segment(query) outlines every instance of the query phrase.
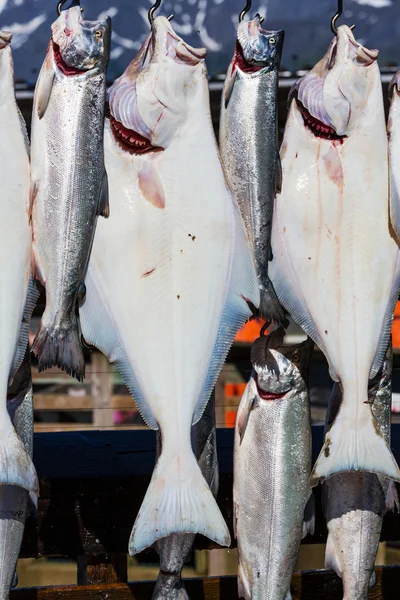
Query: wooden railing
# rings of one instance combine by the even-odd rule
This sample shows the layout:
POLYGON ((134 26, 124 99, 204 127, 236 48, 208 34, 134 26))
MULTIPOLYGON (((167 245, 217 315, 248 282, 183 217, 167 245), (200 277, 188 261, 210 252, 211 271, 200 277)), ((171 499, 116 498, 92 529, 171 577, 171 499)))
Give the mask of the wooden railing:
MULTIPOLYGON (((17 589, 12 592, 12 600, 38 598, 49 600, 64 597, 73 600, 122 600, 127 598, 150 600, 155 582, 127 583, 127 550, 129 534, 149 481, 155 460, 155 433, 149 430, 127 431, 108 431, 45 433, 35 433, 34 458, 40 480, 41 493, 37 518, 28 518, 20 557, 68 557, 77 560, 77 586, 17 589)), ((328 600, 342 600, 341 582, 333 573, 325 571, 295 573, 292 585, 293 600, 321 598, 328 600)), ((217 435, 220 476, 218 503, 230 529, 232 524, 232 482, 233 430, 219 428, 217 435)), ((188 580, 187 589, 191 600, 229 600, 238 598, 235 577, 188 580)), ((369 598, 394 600, 400 597, 400 566, 378 568, 377 583, 369 598)), ((400 541, 400 516, 393 513, 386 515, 382 532, 382 541, 400 541)), ((316 493, 317 518, 315 535, 306 537, 303 544, 322 543, 326 540, 326 528, 320 507, 318 487, 316 493)), ((322 427, 313 426, 313 454, 315 458, 322 442, 322 427)), ((400 424, 393 427, 393 449, 396 459, 400 460, 400 424)), ((195 542, 195 549, 216 548, 215 544, 199 535, 195 542)))

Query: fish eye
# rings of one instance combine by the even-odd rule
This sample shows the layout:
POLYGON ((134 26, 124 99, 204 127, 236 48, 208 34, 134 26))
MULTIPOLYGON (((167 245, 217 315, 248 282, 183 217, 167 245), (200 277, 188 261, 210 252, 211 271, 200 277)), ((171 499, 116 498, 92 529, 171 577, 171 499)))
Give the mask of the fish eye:
POLYGON ((275 45, 276 43, 276 38, 272 37, 270 38, 269 39, 269 44, 271 45, 275 45))
POLYGON ((100 38, 98 39, 102 38, 103 33, 102 32, 101 30, 96 30, 95 33, 95 37, 100 38))

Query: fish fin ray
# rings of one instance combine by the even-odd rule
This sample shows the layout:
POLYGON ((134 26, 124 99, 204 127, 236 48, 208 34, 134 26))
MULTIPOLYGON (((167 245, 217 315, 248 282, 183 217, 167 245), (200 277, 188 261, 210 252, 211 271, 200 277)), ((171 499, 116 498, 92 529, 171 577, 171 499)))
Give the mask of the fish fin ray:
POLYGON ((134 525, 129 542, 129 554, 133 555, 138 553, 154 544, 157 540, 172 534, 183 533, 200 533, 223 546, 230 546, 230 536, 229 531, 212 493, 203 476, 193 453, 186 456, 182 462, 179 474, 176 473, 176 462, 162 452, 157 462, 148 488, 134 525))
POLYGON ((371 411, 370 418, 364 426, 357 430, 349 430, 339 413, 338 417, 326 434, 324 444, 310 477, 310 481, 312 486, 336 473, 352 471, 361 471, 375 473, 400 482, 400 470, 390 449, 383 437, 377 431, 377 425, 371 411))
POLYGON ((104 171, 100 192, 99 204, 98 211, 98 215, 103 217, 108 218, 110 214, 109 197, 109 191, 107 171, 104 171))
POLYGON ((393 481, 389 481, 388 487, 385 500, 385 504, 386 512, 395 511, 400 513, 400 509, 399 498, 396 483, 393 481))
POLYGON ((280 156, 278 150, 277 153, 277 159, 275 169, 275 193, 280 193, 282 188, 282 180, 283 178, 281 161, 280 156))
POLYGON ((234 250, 232 254, 229 286, 221 319, 207 375, 194 413, 192 425, 201 418, 208 401, 237 332, 246 322, 250 317, 252 313, 249 307, 249 303, 258 309, 259 303, 259 289, 252 254, 248 242, 244 224, 237 205, 232 196, 234 215, 233 225, 235 233, 233 246, 234 250))
POLYGON ((342 570, 339 562, 338 557, 331 534, 329 532, 327 540, 325 554, 325 569, 331 569, 336 572, 338 577, 342 578, 342 570))
POLYGON ((304 513, 303 529, 302 540, 308 535, 314 535, 315 531, 315 500, 313 492, 311 491, 309 499, 306 505, 304 513))
POLYGON ((274 321, 279 326, 283 325, 286 329, 289 324, 285 310, 279 301, 271 281, 268 278, 264 285, 260 286, 260 305, 256 315, 267 321, 274 321))
POLYGON ((25 489, 28 491, 38 495, 39 491, 39 486, 36 471, 31 458, 26 450, 22 441, 18 435, 8 415, 7 420, 2 423, 2 433, 0 441, 0 484, 16 485, 25 489))
POLYGON ((39 360, 39 371, 45 370, 55 365, 80 381, 83 380, 85 372, 85 362, 82 347, 80 341, 80 337, 77 316, 73 314, 71 326, 67 329, 58 330, 51 326, 46 326, 41 322, 32 347, 32 350, 39 360))
POLYGON ((236 425, 240 440, 240 444, 242 443, 247 427, 250 418, 250 414, 254 407, 256 398, 256 395, 252 389, 253 385, 252 384, 253 379, 251 379, 246 387, 245 391, 243 395, 237 412, 236 425))
POLYGON ((18 109, 18 114, 20 123, 21 131, 21 132, 23 136, 25 146, 29 159, 30 157, 30 145, 28 132, 25 120, 19 107, 17 107, 18 109))
POLYGON ((24 359, 28 342, 32 314, 36 306, 40 293, 37 287, 37 285, 32 276, 30 278, 22 319, 19 336, 14 356, 12 369, 10 375, 10 382, 11 384, 24 359))
MULTIPOLYGON (((328 361, 330 377, 335 381, 339 381, 338 375, 330 362, 326 348, 321 335, 313 320, 297 280, 297 276, 289 257, 287 255, 284 240, 280 240, 280 247, 281 251, 274 249, 274 257, 269 266, 269 274, 278 298, 281 303, 284 307, 295 319, 297 323, 304 331, 318 346, 325 355, 328 361), (290 271, 290 277, 284 275, 290 271), (285 267, 282 267, 282 263, 286 263, 285 267)), ((279 219, 276 209, 274 215, 272 233, 272 245, 274 248, 274 238, 281 237, 279 219)), ((275 201, 279 202, 279 194, 275 201)))
POLYGON ((105 354, 110 362, 115 364, 131 394, 145 423, 152 429, 157 430, 158 425, 152 414, 151 410, 143 397, 143 393, 130 365, 129 360, 108 306, 101 299, 105 296, 101 294, 91 273, 90 265, 85 279, 86 289, 86 295, 79 309, 83 337, 87 342, 105 354))
POLYGON ((384 360, 390 340, 392 328, 393 316, 400 292, 400 254, 399 252, 392 287, 382 325, 382 333, 380 338, 378 347, 370 373, 368 378, 372 379, 376 376, 380 369, 384 360))

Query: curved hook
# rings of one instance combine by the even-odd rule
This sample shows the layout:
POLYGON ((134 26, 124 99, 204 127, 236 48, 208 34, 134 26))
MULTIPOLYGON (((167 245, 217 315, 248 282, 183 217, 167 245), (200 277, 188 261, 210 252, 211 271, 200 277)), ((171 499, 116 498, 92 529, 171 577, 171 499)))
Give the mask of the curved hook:
POLYGON ((245 8, 240 12, 239 17, 239 23, 242 22, 245 16, 249 11, 251 8, 252 4, 252 0, 247 0, 247 2, 245 8))
MULTIPOLYGON (((65 5, 68 0, 60 0, 57 5, 57 12, 58 16, 60 16, 62 11, 63 6, 65 5)), ((70 5, 69 8, 71 8, 75 6, 80 6, 80 0, 73 0, 70 5)), ((83 9, 81 9, 82 11, 83 13, 83 9)))
POLYGON ((148 18, 150 25, 152 25, 154 20, 154 15, 156 11, 157 11, 161 4, 161 0, 156 0, 154 4, 151 7, 148 12, 148 18))
MULTIPOLYGON (((340 16, 342 15, 343 11, 343 0, 338 0, 338 9, 336 14, 335 14, 331 20, 331 29, 334 35, 337 35, 338 31, 337 30, 336 23, 340 16)), ((352 30, 356 27, 353 25, 349 28, 352 30)))

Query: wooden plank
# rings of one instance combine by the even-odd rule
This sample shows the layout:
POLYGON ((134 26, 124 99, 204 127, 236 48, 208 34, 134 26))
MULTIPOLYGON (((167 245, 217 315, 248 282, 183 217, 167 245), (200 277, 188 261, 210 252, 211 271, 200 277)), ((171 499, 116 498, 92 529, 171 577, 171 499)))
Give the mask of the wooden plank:
MULTIPOLYGON (((62 598, 68 600, 123 600, 151 600, 155 582, 135 582, 127 584, 117 584, 82 586, 70 586, 17 589, 11 591, 10 600, 58 600, 62 598)), ((294 574, 291 590, 293 600, 342 600, 343 594, 341 581, 332 571, 306 571, 294 574)), ((238 598, 236 577, 231 577, 213 578, 197 578, 185 580, 186 589, 191 600, 234 600, 238 598)), ((368 596, 369 600, 395 600, 399 597, 400 581, 400 566, 382 567, 377 569, 377 585, 370 591, 368 596)))
POLYGON ((111 408, 112 384, 112 375, 109 363, 107 359, 103 354, 95 352, 92 356, 91 389, 91 393, 93 400, 93 424, 96 426, 111 426, 114 424, 112 411, 104 409, 111 408))
MULTIPOLYGON (((21 557, 58 556, 74 557, 84 554, 95 556, 127 552, 129 535, 147 488, 155 462, 155 431, 143 430, 95 431, 34 434, 34 461, 39 475, 41 491, 37 520, 32 518, 28 519, 21 553, 21 557)), ((217 440, 220 471, 220 485, 217 500, 222 513, 232 533, 233 430, 218 429, 217 440)), ((316 488, 316 533, 304 539, 304 543, 324 543, 326 539, 326 525, 321 509, 320 488, 316 488)), ((400 541, 400 520, 397 515, 390 513, 385 517, 381 540, 400 541)), ((322 441, 323 427, 313 426, 313 457, 318 454, 322 441)), ((400 459, 400 425, 392 427, 392 440, 396 457, 400 459)), ((194 549, 216 548, 215 544, 203 537, 197 536, 194 549)))
MULTIPOLYGON (((93 398, 89 395, 82 395, 82 396, 66 394, 36 393, 34 396, 34 406, 35 410, 57 410, 80 411, 91 410, 93 407, 93 398)), ((127 395, 111 395, 111 405, 107 407, 107 410, 135 410, 136 406, 131 396, 127 395)))

